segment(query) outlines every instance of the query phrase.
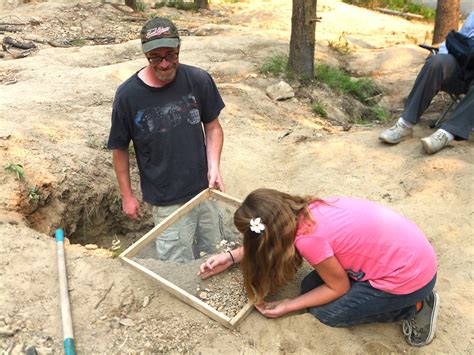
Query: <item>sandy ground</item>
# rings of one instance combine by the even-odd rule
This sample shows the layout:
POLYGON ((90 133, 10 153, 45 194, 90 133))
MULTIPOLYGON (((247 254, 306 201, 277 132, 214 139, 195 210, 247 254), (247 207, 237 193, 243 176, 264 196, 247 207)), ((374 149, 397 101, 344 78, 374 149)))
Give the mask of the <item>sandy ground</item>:
MULTIPOLYGON (((377 142, 379 132, 390 124, 353 125, 349 132, 312 114, 306 98, 275 102, 267 97, 264 88, 280 80, 262 75, 257 70, 266 56, 287 51, 290 31, 291 1, 280 1, 216 6, 211 12, 192 15, 169 9, 159 10, 183 26, 204 31, 206 35, 183 38, 181 61, 202 67, 213 74, 227 106, 220 117, 226 135, 221 165, 228 194, 240 198, 258 187, 270 187, 301 194, 361 196, 385 204, 417 222, 433 244, 440 262, 437 289, 442 300, 436 337, 430 346, 414 350, 405 343, 399 324, 374 324, 344 329, 327 328, 308 314, 293 314, 272 321, 253 311, 235 331, 226 329, 110 256, 108 249, 114 237, 121 237, 125 247, 151 227, 149 219, 134 225, 122 216, 109 152, 102 148, 109 131, 111 104, 117 85, 145 64, 137 39, 108 45, 65 48, 44 47, 27 58, 0 61, 0 160, 3 165, 22 164, 26 175, 19 181, 11 171, 0 169, 0 349, 17 354, 34 344, 39 353, 62 352, 62 333, 53 231, 61 226, 72 243, 66 246, 68 276, 76 342, 78 353, 140 353, 173 352, 246 354, 323 353, 472 353, 474 329, 473 289, 474 141, 456 142, 434 156, 424 155, 419 139, 431 133, 426 120, 415 128, 414 138, 391 148, 377 142), (89 242, 104 247, 93 251, 83 247, 89 242)), ((383 103, 396 116, 426 54, 413 43, 422 42, 433 25, 412 22, 331 1, 319 1, 318 10, 323 22, 317 24, 317 59, 346 67, 356 75, 372 76, 384 89, 383 103), (328 48, 328 40, 337 40, 343 33, 353 46, 350 55, 343 57, 328 48)), ((24 20, 60 16, 65 5, 29 4, 10 11, 24 20)), ((328 109, 335 122, 345 119, 336 103, 328 109)), ((298 291, 297 281, 285 288, 287 296, 298 291)), ((131 31, 140 26, 132 23, 131 31)))

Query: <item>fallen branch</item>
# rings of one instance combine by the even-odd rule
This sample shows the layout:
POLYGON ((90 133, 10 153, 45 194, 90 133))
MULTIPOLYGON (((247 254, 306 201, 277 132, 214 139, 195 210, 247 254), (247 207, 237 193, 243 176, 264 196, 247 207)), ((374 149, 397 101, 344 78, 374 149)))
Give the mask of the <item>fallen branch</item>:
POLYGON ((6 16, 0 17, 0 24, 3 25, 26 25, 26 23, 20 21, 22 20, 17 16, 15 15, 8 15, 6 16), (14 22, 13 21, 14 19, 19 20, 14 22), (4 20, 6 21, 1 21, 4 20))
POLYGON ((32 49, 38 47, 32 42, 24 42, 16 40, 10 37, 4 37, 2 45, 3 49, 6 50, 7 46, 11 46, 22 49, 32 49))
POLYGON ((414 14, 410 13, 406 13, 399 11, 382 8, 377 7, 376 10, 381 12, 393 15, 396 15, 408 18, 419 19, 423 19, 425 18, 421 15, 414 14))
POLYGON ((63 48, 70 47, 72 46, 72 42, 71 44, 68 40, 61 39, 57 39, 55 40, 51 40, 47 42, 47 43, 53 47, 59 47, 63 48))
POLYGON ((122 19, 123 21, 134 22, 144 22, 148 19, 147 18, 141 17, 134 17, 128 16, 130 17, 123 17, 122 19))
POLYGON ((41 44, 48 44, 48 40, 44 39, 32 38, 28 37, 24 37, 24 39, 30 41, 41 44))
POLYGON ((9 52, 13 57, 14 59, 18 59, 27 57, 28 56, 32 53, 34 49, 29 49, 17 53, 13 53, 9 52))
POLYGON ((21 32, 23 29, 14 24, 0 24, 0 31, 5 32, 21 32))
POLYGON ((108 289, 107 289, 103 295, 98 301, 95 305, 94 308, 95 309, 99 308, 98 307, 110 292, 113 286, 114 286, 114 282, 112 282, 108 289))
POLYGON ((369 97, 363 100, 365 101, 366 101, 366 102, 377 98, 382 96, 382 93, 378 93, 380 94, 377 94, 373 96, 369 97))
POLYGON ((96 42, 98 41, 101 42, 109 43, 115 41, 116 37, 108 36, 96 36, 92 37, 82 37, 77 39, 82 40, 90 40, 96 42))

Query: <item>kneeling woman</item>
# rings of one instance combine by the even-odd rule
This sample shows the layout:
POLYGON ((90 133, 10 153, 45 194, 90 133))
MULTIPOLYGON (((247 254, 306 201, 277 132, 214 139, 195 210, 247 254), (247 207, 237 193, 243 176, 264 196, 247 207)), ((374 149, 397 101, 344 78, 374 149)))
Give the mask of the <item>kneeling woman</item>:
POLYGON ((262 314, 272 318, 305 308, 324 324, 334 327, 344 327, 373 322, 402 322, 405 338, 410 345, 421 346, 430 343, 434 335, 440 298, 434 290, 437 269, 435 252, 426 238, 414 223, 384 206, 366 200, 344 197, 322 199, 296 196, 269 189, 260 189, 250 193, 234 214, 234 223, 243 236, 243 247, 213 256, 200 266, 199 276, 206 278, 226 269, 235 262, 240 262, 247 294, 262 314), (302 294, 297 298, 265 303, 264 298, 291 280, 302 262, 303 257, 316 269, 306 276, 301 285, 302 294))

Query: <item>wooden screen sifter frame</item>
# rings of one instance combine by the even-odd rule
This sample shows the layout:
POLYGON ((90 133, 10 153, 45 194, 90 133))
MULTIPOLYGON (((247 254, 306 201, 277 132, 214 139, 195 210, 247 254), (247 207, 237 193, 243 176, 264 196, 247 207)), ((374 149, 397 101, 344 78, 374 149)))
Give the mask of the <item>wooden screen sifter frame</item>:
POLYGON ((248 301, 240 311, 232 318, 218 311, 197 297, 188 292, 131 259, 150 243, 154 242, 155 238, 180 218, 191 211, 195 207, 201 203, 211 198, 231 205, 235 207, 240 207, 242 201, 217 190, 208 188, 197 195, 174 212, 119 255, 120 260, 134 269, 144 274, 158 283, 162 287, 189 305, 195 308, 219 323, 230 329, 234 329, 253 309, 253 303, 248 301))

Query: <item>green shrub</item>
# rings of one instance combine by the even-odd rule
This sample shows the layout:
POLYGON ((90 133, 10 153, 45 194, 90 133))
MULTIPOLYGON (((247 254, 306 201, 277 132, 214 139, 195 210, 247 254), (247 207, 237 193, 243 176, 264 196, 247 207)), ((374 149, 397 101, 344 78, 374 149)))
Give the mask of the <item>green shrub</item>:
POLYGON ((317 102, 312 104, 312 112, 324 118, 327 118, 328 116, 328 115, 324 107, 321 103, 317 102))
POLYGON ((354 120, 355 125, 356 124, 363 125, 368 125, 370 123, 369 119, 365 118, 361 118, 363 117, 359 118, 358 118, 354 120))
POLYGON ((137 1, 136 4, 138 13, 139 12, 145 12, 146 8, 146 3, 141 1, 137 1))
POLYGON ((155 5, 155 9, 166 6, 169 7, 173 7, 180 10, 190 10, 195 11, 197 10, 197 6, 192 2, 185 2, 181 0, 166 0, 164 1, 156 2, 155 5))
POLYGON ((370 78, 353 79, 349 74, 342 70, 325 64, 318 64, 316 67, 316 79, 321 82, 324 83, 333 89, 338 90, 344 94, 349 94, 366 104, 372 104, 372 98, 380 94, 380 90, 370 78))
POLYGON ((11 163, 3 168, 7 171, 9 171, 15 173, 16 177, 18 180, 22 180, 23 179, 25 174, 24 171, 23 166, 20 164, 15 164, 11 163))
POLYGON ((386 109, 377 105, 375 105, 371 107, 371 110, 374 115, 378 121, 383 122, 381 123, 388 121, 390 118, 390 112, 386 109))
POLYGON ((33 187, 28 190, 28 197, 31 202, 35 203, 35 204, 39 202, 41 198, 41 192, 36 188, 38 187, 33 187))
POLYGON ((409 0, 342 0, 345 2, 350 4, 373 8, 378 7, 385 8, 402 12, 407 13, 417 14, 422 16, 428 20, 434 20, 436 12, 436 10, 429 7, 418 4, 416 4, 409 0))
POLYGON ((283 74, 287 74, 288 72, 288 58, 286 55, 278 54, 270 57, 266 59, 262 66, 259 68, 259 72, 262 73, 277 75, 283 74))

